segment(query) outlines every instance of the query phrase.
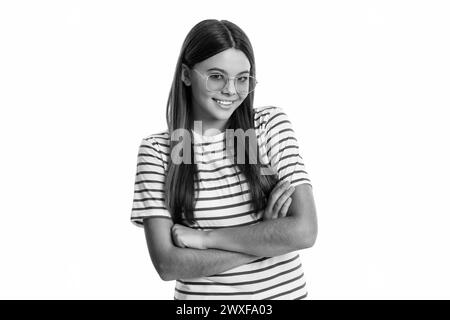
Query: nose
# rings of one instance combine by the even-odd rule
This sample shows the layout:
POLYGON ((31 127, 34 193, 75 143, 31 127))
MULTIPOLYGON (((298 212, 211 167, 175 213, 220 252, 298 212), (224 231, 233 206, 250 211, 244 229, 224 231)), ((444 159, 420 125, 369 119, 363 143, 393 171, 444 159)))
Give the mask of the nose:
POLYGON ((231 95, 233 95, 237 93, 235 86, 235 82, 234 79, 228 79, 228 80, 225 86, 222 90, 223 93, 227 93, 231 95))

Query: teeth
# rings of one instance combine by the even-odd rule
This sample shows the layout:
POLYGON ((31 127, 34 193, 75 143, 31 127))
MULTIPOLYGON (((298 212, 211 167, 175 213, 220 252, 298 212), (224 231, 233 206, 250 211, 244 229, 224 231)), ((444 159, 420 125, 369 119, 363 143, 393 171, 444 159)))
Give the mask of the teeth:
POLYGON ((214 100, 223 105, 227 105, 227 106, 232 104, 234 102, 230 101, 215 100, 217 99, 214 100))

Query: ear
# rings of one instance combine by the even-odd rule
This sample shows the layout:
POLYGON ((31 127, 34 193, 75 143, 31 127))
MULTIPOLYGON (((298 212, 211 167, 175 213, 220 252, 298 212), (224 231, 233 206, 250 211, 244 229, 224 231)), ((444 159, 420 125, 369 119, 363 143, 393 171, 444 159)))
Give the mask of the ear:
POLYGON ((188 66, 183 63, 182 65, 181 74, 181 79, 186 86, 190 86, 191 85, 190 70, 188 66))

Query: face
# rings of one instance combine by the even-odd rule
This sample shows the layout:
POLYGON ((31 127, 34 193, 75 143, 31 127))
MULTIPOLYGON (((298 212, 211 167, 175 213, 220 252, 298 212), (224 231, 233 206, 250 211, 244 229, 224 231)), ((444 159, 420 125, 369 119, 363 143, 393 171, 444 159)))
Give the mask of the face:
POLYGON ((219 92, 212 92, 207 90, 205 77, 196 72, 195 69, 205 76, 213 74, 221 74, 232 78, 250 74, 250 62, 243 52, 234 48, 230 48, 215 55, 201 62, 196 64, 190 69, 184 66, 182 78, 185 84, 191 87, 192 93, 192 103, 194 119, 202 121, 202 128, 204 133, 207 130, 213 131, 216 130, 224 130, 228 120, 233 113, 245 99, 247 95, 243 96, 237 93, 233 79, 228 82, 225 87, 219 92))

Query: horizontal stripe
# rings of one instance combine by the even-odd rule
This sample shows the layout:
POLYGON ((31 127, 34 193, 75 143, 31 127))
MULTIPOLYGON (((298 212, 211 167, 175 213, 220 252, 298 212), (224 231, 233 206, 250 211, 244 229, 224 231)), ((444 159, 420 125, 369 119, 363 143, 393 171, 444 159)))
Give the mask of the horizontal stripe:
POLYGON ((165 150, 170 149, 170 143, 167 144, 162 142, 157 142, 159 146, 159 147, 163 147, 165 150))
POLYGON ((227 175, 223 175, 217 178, 202 178, 194 180, 194 182, 211 181, 219 181, 225 179, 223 178, 227 178, 237 176, 242 173, 239 171, 232 174, 227 175))
MULTIPOLYGON (((281 130, 278 132, 277 133, 279 134, 287 132, 292 132, 292 133, 294 132, 292 128, 288 128, 281 130)), ((266 141, 267 144, 269 144, 273 137, 274 139, 275 135, 273 135, 269 137, 266 141)))
MULTIPOLYGON (((262 122, 261 124, 265 127, 267 128, 269 125, 269 123, 278 117, 282 115, 282 113, 278 113, 274 115, 270 115, 268 120, 267 118, 267 120, 262 122)), ((277 110, 272 110, 275 111, 277 110)))
POLYGON ((292 258, 282 261, 270 266, 265 267, 260 269, 248 271, 239 272, 231 273, 224 273, 215 275, 212 277, 220 277, 237 276, 249 274, 251 274, 264 271, 283 265, 293 261, 299 258, 299 255, 297 255, 292 258))
MULTIPOLYGON (((205 148, 209 148, 213 145, 218 144, 222 144, 226 142, 226 135, 224 135, 223 138, 217 141, 208 142, 198 143, 192 143, 193 146, 200 149, 205 148)), ((259 139, 260 138, 260 134, 255 132, 256 133, 255 136, 246 134, 246 131, 243 131, 241 134, 240 131, 236 130, 237 131, 232 132, 231 138, 241 137, 242 136, 247 138, 250 137, 256 137, 256 139, 259 139)))
POLYGON ((153 138, 162 137, 164 138, 168 136, 168 132, 166 131, 162 131, 162 132, 154 134, 152 134, 152 136, 148 138, 143 139, 147 141, 148 141, 152 139, 153 138))
POLYGON ((306 284, 307 283, 303 283, 303 284, 295 288, 282 293, 277 294, 270 297, 268 297, 261 300, 268 300, 272 299, 288 294, 299 290, 304 288, 306 284))
MULTIPOLYGON (((287 159, 292 157, 296 157, 296 158, 300 156, 297 154, 290 154, 292 155, 287 155, 280 158, 279 160, 280 162, 287 159)), ((299 164, 303 165, 305 164, 301 163, 299 164)))
POLYGON ((152 171, 139 171, 135 174, 138 176, 138 175, 149 174, 153 174, 165 176, 165 174, 160 172, 152 171))
POLYGON ((137 165, 138 167, 144 165, 150 166, 161 167, 163 170, 164 168, 164 166, 163 165, 150 162, 138 162, 137 165))
POLYGON ((259 259, 258 259, 247 264, 249 264, 256 263, 270 259, 269 257, 264 257, 259 259))
MULTIPOLYGON (((299 269, 300 269, 300 265, 291 269, 281 272, 278 273, 269 277, 264 278, 256 280, 240 282, 229 283, 213 282, 187 282, 179 280, 178 281, 186 285, 212 285, 225 286, 246 285, 259 283, 271 280, 283 275, 290 273, 299 269)), ((302 278, 303 274, 301 274, 302 278)))
POLYGON ((199 173, 213 173, 219 171, 223 169, 229 168, 233 168, 237 165, 233 164, 228 165, 219 167, 217 167, 215 168, 210 170, 200 169, 195 172, 199 173))
POLYGON ((295 166, 294 167, 298 165, 302 166, 302 164, 298 162, 294 163, 291 163, 282 167, 279 168, 278 171, 281 171, 287 168, 291 167, 295 166))
POLYGON ((167 219, 172 220, 172 218, 167 216, 159 215, 154 215, 150 216, 141 216, 131 217, 131 220, 133 220, 138 223, 142 223, 138 220, 143 220, 145 218, 163 218, 167 219))
POLYGON ((160 162, 162 162, 167 164, 168 162, 155 155, 151 154, 143 153, 138 153, 138 157, 149 157, 157 159, 160 162))
POLYGON ((286 179, 286 178, 291 176, 295 174, 306 174, 306 171, 300 170, 296 170, 283 176, 278 179, 282 180, 286 179))
POLYGON ((135 190, 134 193, 138 194, 136 193, 151 192, 164 192, 164 190, 162 189, 143 189, 139 190, 135 190))
POLYGON ((165 207, 159 206, 147 206, 149 207, 136 208, 132 208, 133 211, 150 210, 148 209, 166 209, 165 207))
POLYGON ((155 150, 153 147, 154 153, 155 151, 158 155, 159 154, 165 158, 169 158, 170 154, 168 149, 163 151, 161 150, 155 150))
POLYGON ((195 159, 195 162, 198 164, 210 164, 225 160, 226 159, 228 159, 228 155, 225 155, 221 158, 216 158, 208 161, 204 161, 197 159, 195 159))
POLYGON ((248 215, 252 214, 256 211, 253 210, 251 210, 246 212, 237 214, 224 216, 214 217, 195 217, 195 220, 201 221, 214 220, 222 220, 231 219, 248 215))
POLYGON ((151 200, 155 200, 164 201, 164 198, 158 198, 150 197, 150 198, 134 199, 133 202, 141 202, 151 200))
POLYGON ((159 183, 164 184, 164 182, 163 181, 153 180, 144 180, 140 181, 136 181, 135 184, 135 185, 145 183, 159 183))
MULTIPOLYGON (((272 275, 282 272, 300 265, 300 269, 296 270, 289 274, 280 276, 280 278, 269 280, 266 282, 252 285, 251 289, 254 290, 269 286, 297 275, 303 273, 300 259, 297 259, 290 262, 267 269, 259 272, 230 277, 218 277, 210 276, 205 279, 198 278, 196 279, 180 279, 187 281, 201 281, 203 280, 224 283, 256 280, 272 276, 272 275)), ((232 271, 245 272, 270 267, 286 260, 288 260, 293 257, 296 253, 292 252, 291 253, 278 256, 270 257, 265 261, 251 265, 242 265, 239 267, 232 269, 232 271)), ((209 291, 215 291, 212 286, 209 291)), ((225 288, 225 289, 219 291, 231 291, 225 288)))
POLYGON ((276 119, 280 117, 286 116, 285 113, 281 112, 276 113, 275 115, 271 115, 267 121, 265 122, 266 130, 268 126, 269 128, 269 123, 276 119))
POLYGON ((270 111, 276 108, 274 107, 270 107, 265 109, 256 116, 255 117, 255 122, 261 123, 260 122, 261 118, 266 116, 270 114, 271 113, 266 111, 270 111))
POLYGON ((299 297, 292 299, 295 300, 301 300, 307 297, 308 293, 305 293, 305 294, 299 297))
POLYGON ((199 227, 197 226, 192 228, 195 229, 206 229, 204 230, 211 229, 219 229, 224 228, 237 227, 250 225, 255 224, 258 222, 259 222, 263 221, 262 217, 261 219, 259 219, 245 223, 232 225, 216 226, 207 226, 199 227))
POLYGON ((216 149, 214 150, 210 150, 202 152, 198 152, 194 150, 194 154, 199 155, 205 156, 208 155, 216 153, 214 154, 220 154, 224 153, 225 150, 226 152, 226 147, 223 148, 216 149))
POLYGON ((194 146, 199 148, 210 147, 212 145, 221 143, 222 145, 226 139, 224 135, 223 139, 216 141, 200 143, 192 143, 194 146))
POLYGON ((195 208, 195 211, 204 211, 215 210, 219 210, 229 208, 238 207, 243 205, 252 203, 251 199, 250 201, 249 199, 248 201, 237 203, 221 206, 209 207, 195 208))
POLYGON ((291 185, 297 182, 302 182, 305 184, 309 184, 312 188, 312 184, 311 184, 309 179, 307 178, 303 178, 299 179, 291 180, 291 184, 290 182, 291 185), (308 182, 303 182, 305 181, 306 181, 308 182))
POLYGON ((268 129, 266 130, 266 134, 270 137, 271 137, 276 134, 278 134, 278 131, 276 131, 273 133, 269 135, 269 132, 281 125, 284 124, 291 126, 292 126, 291 122, 288 120, 285 120, 278 122, 268 129))
POLYGON ((214 197, 208 197, 198 198, 197 201, 208 201, 222 199, 235 197, 241 195, 250 193, 250 190, 245 190, 247 191, 242 191, 240 192, 227 195, 222 195, 214 197))
POLYGON ((176 291, 182 293, 190 295, 197 295, 218 296, 223 296, 244 295, 253 295, 265 292, 292 282, 301 278, 303 276, 298 276, 296 277, 291 279, 275 285, 262 289, 253 291, 241 292, 204 292, 186 291, 175 288, 176 291))
POLYGON ((222 185, 220 186, 212 187, 208 187, 193 189, 196 191, 208 191, 222 189, 227 188, 238 185, 243 184, 244 184, 248 181, 244 179, 243 181, 242 179, 240 183, 239 181, 229 184, 222 185))
MULTIPOLYGON (((144 144, 140 145, 141 150, 143 148, 145 148, 151 150, 154 152, 159 153, 159 150, 158 150, 154 147, 151 145, 145 145, 144 144)), ((149 155, 147 154, 143 154, 139 153, 139 155, 149 155)))
MULTIPOLYGON (((194 212, 196 218, 215 217, 224 217, 237 214, 243 213, 254 209, 252 205, 254 203, 250 203, 236 204, 232 202, 228 203, 234 207, 223 208, 219 210, 214 209, 206 210, 202 210, 198 211, 197 209, 202 209, 195 207, 194 212)), ((236 223, 248 222, 248 219, 236 218, 231 222, 236 223)), ((203 224, 207 227, 214 225, 207 221, 206 220, 203 224)), ((222 226, 223 222, 219 221, 215 221, 218 226, 222 226)), ((209 208, 213 207, 212 204, 209 208)))
MULTIPOLYGON (((270 163, 273 163, 273 161, 277 156, 284 155, 283 153, 287 150, 290 149, 298 149, 298 146, 296 145, 291 145, 293 146, 289 146, 282 148, 284 149, 279 150, 279 152, 274 154, 270 159, 270 163)), ((301 158, 300 155, 299 157, 301 158)))
POLYGON ((276 142, 267 149, 267 153, 270 154, 271 154, 271 150, 282 143, 283 142, 290 140, 292 141, 291 145, 292 145, 298 142, 297 141, 295 137, 286 137, 288 138, 284 138, 276 142))

